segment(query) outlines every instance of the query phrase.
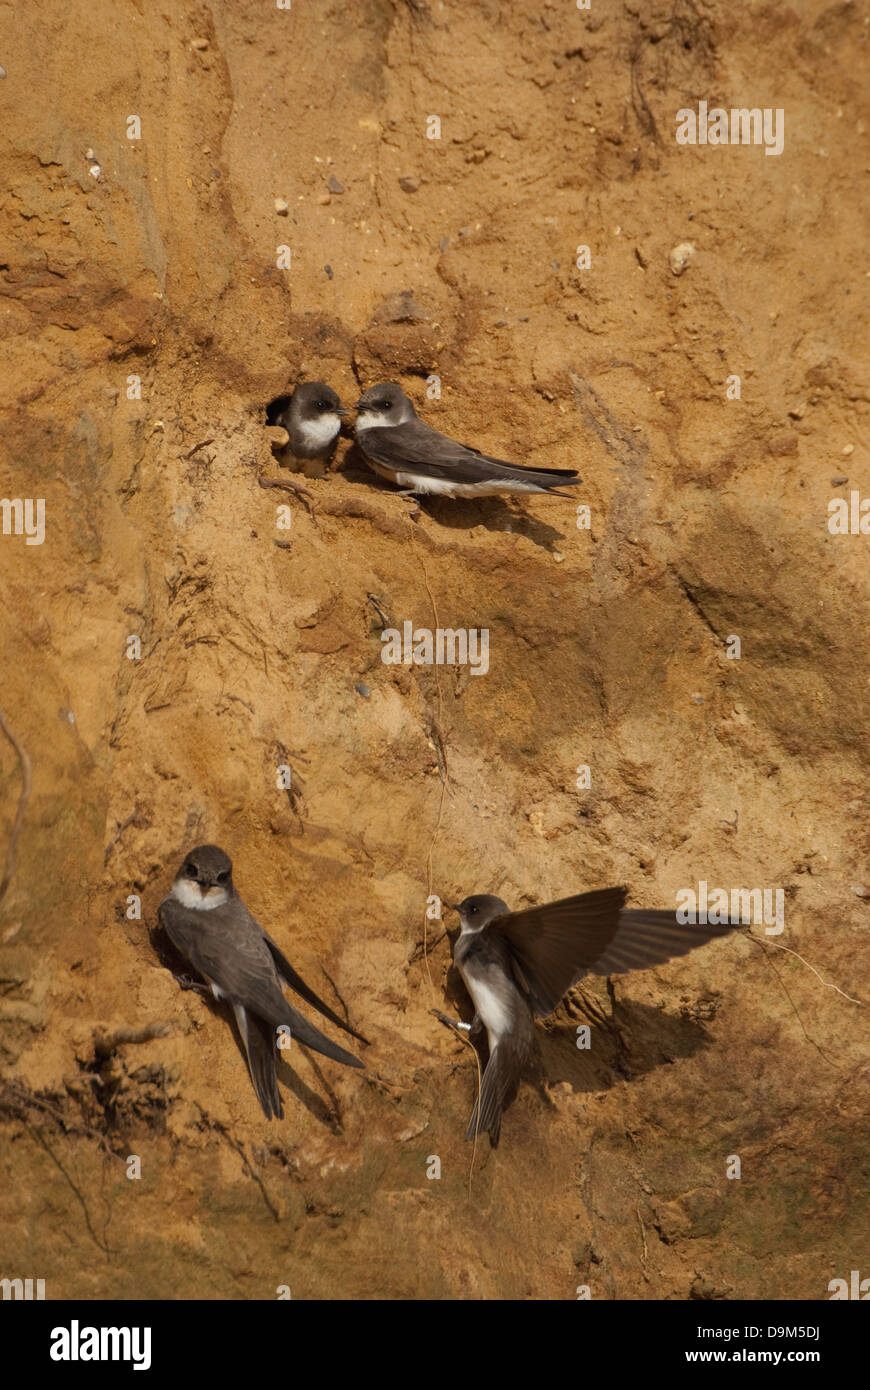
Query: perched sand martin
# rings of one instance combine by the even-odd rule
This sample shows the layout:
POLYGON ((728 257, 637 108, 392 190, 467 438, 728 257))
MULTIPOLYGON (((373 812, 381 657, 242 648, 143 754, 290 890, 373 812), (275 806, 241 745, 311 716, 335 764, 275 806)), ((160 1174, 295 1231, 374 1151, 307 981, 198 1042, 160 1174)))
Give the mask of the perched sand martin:
POLYGON ((341 418, 346 412, 334 390, 322 382, 309 382, 297 385, 291 396, 284 395, 272 402, 267 409, 267 423, 284 428, 290 438, 285 451, 306 476, 323 476, 335 451, 341 425, 341 418))
POLYGON ((356 435, 359 446, 373 470, 379 475, 403 487, 407 493, 430 494, 472 498, 503 494, 557 493, 558 486, 576 486, 582 481, 573 470, 540 470, 512 464, 489 456, 453 440, 419 420, 412 402, 396 383, 382 383, 368 389, 357 403, 356 435))
POLYGON ((440 1013, 443 1022, 465 1029, 476 1046, 486 1034, 489 1054, 482 1081, 479 1103, 475 1104, 465 1139, 487 1130, 493 1147, 498 1144, 502 1112, 515 1092, 523 1069, 535 1051, 534 1017, 552 1014, 569 988, 588 974, 611 975, 661 964, 732 930, 732 925, 680 924, 674 911, 625 908, 626 890, 620 887, 590 892, 514 913, 500 898, 490 895, 469 896, 456 907, 462 928, 454 947, 454 959, 476 1010, 472 1024, 457 1024, 440 1013))
POLYGON ((231 1003, 246 1051, 252 1082, 266 1118, 284 1116, 277 1083, 276 1062, 277 1029, 288 1029, 291 1040, 349 1066, 360 1068, 365 1064, 326 1037, 288 1003, 282 992, 282 985, 291 988, 329 1020, 364 1043, 365 1039, 332 1011, 300 977, 278 947, 249 912, 233 885, 231 859, 216 845, 202 845, 185 857, 168 896, 159 904, 158 919, 175 946, 205 980, 215 999, 226 999, 231 1003))

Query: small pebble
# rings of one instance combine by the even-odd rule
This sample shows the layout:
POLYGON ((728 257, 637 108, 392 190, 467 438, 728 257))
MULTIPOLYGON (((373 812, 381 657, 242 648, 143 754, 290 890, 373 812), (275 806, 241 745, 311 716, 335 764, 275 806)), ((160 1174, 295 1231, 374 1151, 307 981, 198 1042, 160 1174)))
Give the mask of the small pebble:
POLYGON ((208 39, 203 37, 198 37, 191 40, 193 48, 201 51, 207 49, 209 45, 208 39))
POLYGON ((7 75, 6 69, 0 65, 0 79, 5 79, 7 75))
POLYGON ((854 451, 854 444, 848 444, 842 448, 842 454, 845 456, 850 456, 854 451))
POLYGON ((334 276, 334 273, 331 266, 327 264, 324 266, 324 270, 329 280, 332 280, 334 276))
POLYGON ((365 698, 369 698, 371 694, 370 688, 364 684, 356 684, 354 687, 355 691, 365 698))
POLYGON ((870 898, 870 887, 863 885, 852 885, 852 892, 858 897, 863 899, 870 898))
POLYGON ((830 486, 839 486, 843 485, 848 481, 848 477, 844 477, 835 477, 830 480, 830 486))
POLYGON ((331 194, 341 194, 345 192, 345 186, 334 176, 330 176, 327 182, 327 187, 331 194))
POLYGON ((276 198, 274 202, 274 209, 277 214, 283 216, 287 216, 289 212, 289 206, 286 200, 282 198, 276 198))
POLYGON ((93 164, 89 169, 90 175, 96 179, 99 179, 101 175, 101 167, 97 164, 93 164))
POLYGON ((331 202, 331 196, 329 192, 326 192, 319 195, 316 200, 317 204, 323 206, 328 206, 331 202))
POLYGON ((417 179, 410 175, 400 176, 398 181, 401 189, 405 192, 410 194, 418 191, 420 185, 417 179))
POLYGON ((668 260, 672 273, 676 276, 682 275, 689 266, 696 253, 696 249, 692 243, 686 242, 676 245, 669 253, 668 260))

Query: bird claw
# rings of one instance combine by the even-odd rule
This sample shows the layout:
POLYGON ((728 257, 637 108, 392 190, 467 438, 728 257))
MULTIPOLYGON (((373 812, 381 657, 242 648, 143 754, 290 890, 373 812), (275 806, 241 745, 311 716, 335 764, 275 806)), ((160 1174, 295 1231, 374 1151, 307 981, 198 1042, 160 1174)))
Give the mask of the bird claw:
POLYGON ((429 1011, 440 1021, 446 1026, 456 1031, 467 1032, 471 1032, 471 1024, 465 1023, 459 1020, 455 1020, 438 1010, 429 1011))
POLYGON ((194 979, 191 975, 185 974, 174 974, 173 977, 182 991, 192 990, 204 996, 210 995, 210 987, 194 979))

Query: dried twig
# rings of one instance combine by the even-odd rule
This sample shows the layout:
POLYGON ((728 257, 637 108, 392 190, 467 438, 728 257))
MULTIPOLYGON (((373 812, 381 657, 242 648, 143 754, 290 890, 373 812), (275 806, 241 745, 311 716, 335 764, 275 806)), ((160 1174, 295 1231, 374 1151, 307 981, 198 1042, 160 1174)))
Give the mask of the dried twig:
POLYGON ((30 759, 22 744, 8 726, 4 712, 0 706, 0 728, 18 756, 22 774, 22 788, 6 854, 4 874, 0 886, 0 903, 6 894, 14 869, 16 844, 32 789, 32 767, 30 759))
MULTIPOLYGON (((428 899, 432 897, 433 881, 433 861, 434 849, 442 822, 445 796, 449 783, 449 774, 446 751, 441 726, 443 715, 443 700, 437 664, 434 669, 438 701, 438 720, 428 717, 432 730, 438 736, 434 741, 438 759, 441 788, 437 821, 428 850, 427 859, 427 906, 424 914, 423 933, 423 957, 430 986, 434 988, 428 957, 428 899)), ((424 560, 421 555, 420 559, 424 580, 431 603, 435 632, 439 626, 437 607, 430 584, 424 560)))
POLYGON ((196 445, 183 456, 186 461, 201 449, 214 442, 214 438, 208 438, 196 445))
POLYGON ((769 945, 793 955, 811 970, 823 986, 833 990, 849 1001, 861 1005, 866 1002, 850 996, 835 984, 825 981, 813 965, 793 949, 775 941, 769 940, 763 944, 769 945))
POLYGON ((42 1147, 57 1167, 67 1182, 82 1208, 86 1225, 89 1232, 96 1245, 107 1255, 112 1253, 106 1241, 100 1239, 95 1230, 91 1220, 89 1209, 82 1193, 53 1150, 40 1130, 33 1128, 25 1118, 23 1122, 28 1132, 42 1147))
POLYGON ((822 1058, 830 1065, 839 1070, 838 1064, 831 1059, 814 1039, 808 1033, 798 1009, 780 973, 765 948, 766 945, 775 943, 763 943, 749 933, 745 933, 745 938, 761 949, 764 956, 777 978, 796 1016, 805 1038, 817 1051, 822 1058))
POLYGON ((288 479, 265 479, 259 476, 257 480, 260 487, 266 489, 277 489, 289 491, 299 496, 310 516, 315 520, 313 508, 313 494, 301 484, 288 479))
POLYGON ((477 1102, 475 1110, 476 1121, 468 1180, 468 1195, 470 1200, 472 1178, 478 1140, 480 1120, 480 1106, 482 1087, 482 1077, 479 1052, 477 1046, 472 1042, 467 1030, 458 1028, 455 1021, 441 1011, 433 1009, 429 1011, 466 1044, 472 1048, 475 1057, 477 1070, 477 1102))

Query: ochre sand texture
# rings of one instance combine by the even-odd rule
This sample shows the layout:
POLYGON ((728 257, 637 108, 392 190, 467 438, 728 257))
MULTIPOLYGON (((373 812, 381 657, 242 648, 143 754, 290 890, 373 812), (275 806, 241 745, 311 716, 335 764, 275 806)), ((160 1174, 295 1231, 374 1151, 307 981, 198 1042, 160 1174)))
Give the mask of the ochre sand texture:
MULTIPOLYGON (((582 1283, 598 1298, 825 1297, 829 1278, 870 1271, 867 1016, 792 956, 738 936, 655 971, 588 985, 540 1029, 545 1088, 526 1085, 505 1118, 499 1152, 479 1144, 470 1196, 464 1132, 476 1085, 472 1055, 429 1012, 448 1008, 449 943, 429 923, 431 986, 421 952, 426 895, 495 891, 513 906, 625 881, 635 903, 659 907, 696 882, 785 888, 787 944, 851 997, 868 999, 867 747, 868 538, 829 534, 828 501, 870 487, 868 472, 867 31, 859 6, 694 4, 578 10, 568 2, 295 4, 288 14, 254 3, 71 6, 50 0, 34 22, 7 27, 0 87, 7 190, 2 211, 2 495, 47 499, 45 544, 1 537, 0 707, 33 762, 33 787, 0 920, 3 1105, 0 1200, 5 1273, 48 1277, 48 1297, 272 1298, 281 1284, 301 1298, 571 1298, 582 1283), (185 848, 210 839, 229 850, 242 895, 313 986, 372 1040, 362 1076, 295 1051, 281 1073, 286 1121, 264 1122, 226 1016, 178 987, 156 957, 147 929, 185 848), (315 511, 256 480, 281 476, 263 428, 266 403, 303 375, 328 380, 348 404, 373 381, 399 379, 437 428, 516 462, 580 469, 592 531, 577 529, 571 500, 411 505, 354 470, 307 482, 315 511), (678 147, 674 113, 701 100, 785 110, 785 149, 678 147), (395 625, 489 628, 490 672, 382 664, 384 616, 395 625), (101 1055, 94 1037, 157 1023, 166 1034, 101 1055), (276 789, 276 766, 290 760, 299 795, 276 789), (668 254, 688 241, 695 253, 677 276, 668 254), (573 1045, 592 1008, 593 1049, 573 1045), (142 1180, 126 1178, 125 1155, 142 1157, 142 1180), (142 920, 124 916, 129 894, 142 896, 142 920), (291 531, 275 529, 280 504, 292 506, 291 531), (737 1153, 743 1178, 726 1180, 726 1156, 737 1153), (142 660, 125 658, 129 635, 142 637, 142 660), (434 371, 442 399, 427 401, 423 381, 434 371)), ((0 743, 3 847, 22 786, 14 750, 0 743)))

